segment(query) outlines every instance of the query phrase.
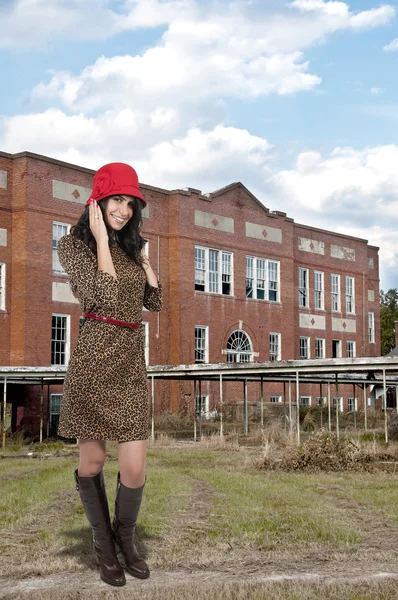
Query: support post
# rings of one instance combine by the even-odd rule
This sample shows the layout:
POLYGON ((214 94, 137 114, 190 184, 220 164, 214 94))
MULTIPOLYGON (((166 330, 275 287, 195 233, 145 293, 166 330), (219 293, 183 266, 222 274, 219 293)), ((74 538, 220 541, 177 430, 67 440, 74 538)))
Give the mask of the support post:
POLYGON ((219 392, 220 398, 220 436, 222 439, 223 435, 223 384, 222 375, 220 372, 220 378, 219 382, 220 388, 220 394, 219 392))
POLYGON ((247 386, 247 381, 245 378, 244 383, 244 434, 247 435, 248 433, 248 407, 247 386))
POLYGON ((292 420, 292 401, 291 386, 291 382, 289 379, 288 391, 289 411, 289 422, 290 432, 292 432, 293 425, 292 420))
POLYGON ((197 403, 197 382, 198 381, 194 380, 194 442, 198 441, 197 440, 197 417, 196 413, 197 403))
POLYGON ((40 398, 40 425, 39 438, 40 444, 43 440, 43 417, 44 397, 44 385, 43 378, 41 379, 40 398))
POLYGON ((395 388, 396 394, 395 400, 396 406, 396 412, 398 412, 398 386, 397 384, 395 388))
POLYGON ((384 367, 383 372, 383 396, 385 419, 384 418, 385 424, 385 442, 388 443, 388 421, 387 400, 387 396, 386 375, 386 371, 384 367))
POLYGON ((336 432, 337 438, 339 441, 339 409, 338 382, 338 374, 336 373, 335 385, 336 395, 336 432))
POLYGON ((153 443, 155 440, 155 421, 154 423, 155 415, 155 405, 154 384, 154 377, 152 374, 151 379, 151 438, 153 443))
POLYGON ((356 391, 355 384, 352 385, 353 389, 354 407, 354 427, 356 430, 357 426, 357 403, 355 393, 356 391))
POLYGON ((299 399, 300 401, 299 390, 299 373, 300 372, 296 371, 296 412, 297 434, 297 444, 299 447, 300 443, 300 404, 299 399))
POLYGON ((264 384, 263 377, 261 377, 260 392, 261 398, 260 402, 261 402, 260 408, 261 412, 261 429, 265 428, 264 427, 264 384))
POLYGON ((364 428, 366 432, 367 430, 367 385, 365 382, 363 385, 363 392, 364 412, 364 428))
POLYGON ((47 439, 49 438, 50 432, 50 413, 51 409, 50 398, 50 384, 48 384, 47 387, 47 439))
POLYGON ((6 448, 6 416, 7 394, 7 379, 4 375, 3 401, 3 413, 2 434, 2 448, 6 448))
POLYGON ((284 429, 286 432, 287 425, 286 421, 287 417, 286 410, 286 384, 287 383, 283 382, 283 395, 284 413, 284 429))
POLYGON ((199 412, 200 410, 199 419, 199 435, 200 441, 202 438, 202 420, 203 416, 202 407, 202 390, 201 383, 202 385, 202 381, 200 378, 199 383, 199 412))
POLYGON ((329 434, 331 431, 331 385, 329 380, 328 383, 328 394, 327 398, 328 406, 328 428, 329 434))
POLYGON ((321 430, 323 427, 323 405, 322 388, 322 383, 320 383, 320 405, 321 411, 320 420, 321 430))

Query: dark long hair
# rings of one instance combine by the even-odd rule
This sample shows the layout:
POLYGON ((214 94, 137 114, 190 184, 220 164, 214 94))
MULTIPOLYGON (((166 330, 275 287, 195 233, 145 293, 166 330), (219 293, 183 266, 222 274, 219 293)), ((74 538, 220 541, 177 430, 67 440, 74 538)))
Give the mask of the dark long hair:
MULTIPOLYGON (((134 197, 132 201, 133 205, 133 213, 132 217, 120 231, 115 231, 107 224, 105 215, 109 197, 98 202, 98 206, 100 207, 108 233, 109 239, 114 239, 122 249, 137 265, 142 266, 142 262, 141 251, 144 246, 145 241, 140 232, 142 225, 142 204, 140 200, 134 197)), ((89 221, 89 206, 87 206, 75 226, 71 227, 71 234, 75 237, 83 241, 93 252, 97 257, 97 246, 96 241, 91 231, 89 221)))

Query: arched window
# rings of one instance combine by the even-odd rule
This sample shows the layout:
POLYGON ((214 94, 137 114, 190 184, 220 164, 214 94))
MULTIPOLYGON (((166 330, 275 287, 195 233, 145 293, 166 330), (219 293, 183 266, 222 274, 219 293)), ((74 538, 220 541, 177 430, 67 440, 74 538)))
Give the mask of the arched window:
POLYGON ((250 362, 253 360, 253 356, 252 345, 249 337, 243 330, 237 330, 232 332, 227 342, 227 362, 231 363, 236 362, 250 362))

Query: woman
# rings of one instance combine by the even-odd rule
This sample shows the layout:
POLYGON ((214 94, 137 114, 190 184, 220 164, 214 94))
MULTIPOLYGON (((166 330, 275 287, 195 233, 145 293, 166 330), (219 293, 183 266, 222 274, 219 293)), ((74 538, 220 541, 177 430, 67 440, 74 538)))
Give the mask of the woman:
POLYGON ((59 240, 58 251, 60 261, 68 275, 72 291, 81 303, 85 317, 70 362, 65 382, 58 435, 68 438, 78 438, 80 453, 79 467, 75 474, 76 485, 93 532, 94 546, 102 580, 111 585, 121 586, 126 583, 124 572, 118 561, 115 549, 115 540, 123 555, 127 572, 142 579, 149 577, 148 565, 138 556, 134 541, 134 534, 145 482, 146 445, 148 422, 147 378, 144 351, 144 331, 141 325, 142 307, 158 312, 162 306, 162 292, 148 259, 143 252, 144 240, 139 233, 142 224, 141 209, 147 204, 140 191, 137 175, 133 168, 123 163, 111 163, 100 168, 94 176, 93 188, 84 212, 70 234, 59 240), (106 453, 106 440, 118 441, 119 469, 113 526, 111 525, 102 469, 106 453))

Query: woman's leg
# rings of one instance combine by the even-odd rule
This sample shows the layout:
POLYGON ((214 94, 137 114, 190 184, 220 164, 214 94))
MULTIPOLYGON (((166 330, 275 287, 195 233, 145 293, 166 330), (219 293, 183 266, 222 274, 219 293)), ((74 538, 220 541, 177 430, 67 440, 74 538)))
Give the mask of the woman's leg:
POLYGON ((105 461, 106 451, 106 444, 104 440, 79 440, 80 462, 79 461, 78 475, 81 477, 93 477, 101 472, 105 461))
POLYGON ((146 440, 137 440, 139 441, 123 442, 118 444, 118 456, 119 462, 120 480, 123 485, 129 488, 140 488, 144 485, 145 481, 146 455, 146 448, 147 444, 146 440))
POLYGON ((75 472, 76 485, 88 520, 92 529, 94 549, 99 565, 101 579, 110 585, 121 586, 126 583, 124 572, 117 559, 110 520, 109 511, 102 468, 104 463, 106 447, 104 441, 96 440, 79 440, 80 454, 80 461, 79 468, 75 472))
POLYGON ((143 494, 145 479, 146 453, 146 440, 119 443, 119 472, 115 504, 115 517, 113 525, 116 540, 124 557, 126 569, 131 575, 145 580, 150 574, 149 569, 144 560, 139 557, 134 541, 135 530, 143 494))

